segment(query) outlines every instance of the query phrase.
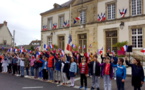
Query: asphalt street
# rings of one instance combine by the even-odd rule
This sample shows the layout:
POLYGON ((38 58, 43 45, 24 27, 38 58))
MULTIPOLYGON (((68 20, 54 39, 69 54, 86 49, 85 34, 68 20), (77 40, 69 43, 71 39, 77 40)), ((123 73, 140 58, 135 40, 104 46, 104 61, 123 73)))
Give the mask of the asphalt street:
POLYGON ((62 86, 58 86, 55 84, 53 84, 46 82, 36 80, 24 78, 13 76, 10 74, 1 74, 0 72, 0 90, 76 90, 78 89, 62 86))
MULTIPOLYGON (((78 88, 79 88, 80 84, 80 80, 78 79, 77 81, 76 79, 75 86, 77 88, 68 87, 68 86, 57 85, 55 84, 42 81, 33 79, 26 78, 16 77, 18 76, 13 76, 10 74, 4 74, 0 73, 0 90, 77 90, 79 89, 75 89, 78 88)), ((125 90, 134 90, 131 84, 131 77, 127 77, 125 81, 125 90)), ((112 80, 112 90, 117 90, 116 84, 116 80, 112 80)), ((104 79, 100 78, 100 90, 104 90, 103 85, 103 80, 104 79)), ((91 84, 91 78, 88 77, 87 79, 88 81, 88 87, 89 89, 87 90, 90 90, 91 84)), ((143 85, 142 90, 145 90, 145 85, 143 85)))

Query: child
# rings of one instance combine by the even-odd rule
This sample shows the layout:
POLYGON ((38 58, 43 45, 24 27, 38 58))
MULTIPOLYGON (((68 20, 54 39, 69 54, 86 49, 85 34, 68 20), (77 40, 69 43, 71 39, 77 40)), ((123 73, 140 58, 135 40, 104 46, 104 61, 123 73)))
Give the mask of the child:
POLYGON ((72 56, 71 59, 71 63, 69 71, 70 81, 71 79, 71 85, 73 88, 74 84, 74 78, 77 72, 77 65, 74 58, 72 56))
POLYGON ((92 76, 92 85, 91 90, 95 90, 94 89, 96 86, 97 90, 100 90, 99 85, 99 77, 101 73, 100 70, 100 64, 97 59, 98 57, 99 56, 95 55, 93 56, 93 60, 90 64, 90 72, 92 76))
POLYGON ((87 81, 88 67, 88 63, 87 65, 86 60, 84 56, 82 59, 82 63, 79 64, 80 72, 80 79, 81 83, 80 81, 81 84, 80 89, 84 88, 83 87, 83 80, 85 84, 85 90, 87 90, 87 81))
POLYGON ((124 63, 124 59, 122 58, 121 57, 118 61, 118 64, 117 65, 113 63, 114 61, 113 59, 112 62, 112 66, 117 68, 116 73, 116 81, 118 90, 125 90, 124 85, 125 80, 126 76, 126 67, 122 64, 124 63))
POLYGON ((20 71, 21 77, 24 77, 24 66, 25 68, 24 59, 24 55, 22 53, 22 56, 21 54, 19 58, 20 62, 20 71))
POLYGON ((110 61, 111 61, 109 57, 108 57, 104 59, 105 61, 105 63, 101 64, 102 68, 102 75, 104 79, 104 90, 112 90, 111 80, 113 76, 113 69, 111 63, 110 65, 110 61))
POLYGON ((61 74, 63 85, 67 85, 67 74, 69 70, 69 69, 70 68, 66 67, 68 63, 66 61, 65 55, 64 57, 61 57, 61 61, 62 59, 61 64, 61 74))
POLYGON ((48 57, 43 57, 43 58, 39 60, 43 63, 42 67, 43 71, 42 69, 43 75, 43 79, 44 81, 48 79, 48 70, 47 63, 48 65, 47 58, 48 57))
POLYGON ((6 56, 5 55, 4 53, 3 57, 4 55, 4 60, 2 60, 2 65, 3 71, 1 72, 6 73, 7 73, 8 69, 7 67, 8 65, 8 60, 6 56))
POLYGON ((144 82, 144 72, 143 68, 139 59, 135 59, 133 60, 133 64, 131 64, 127 61, 127 57, 124 59, 126 60, 126 64, 129 66, 131 66, 132 70, 132 86, 134 86, 134 90, 141 90, 141 88, 144 82))
POLYGON ((61 73, 61 59, 60 61, 61 58, 59 54, 57 58, 54 59, 56 60, 55 65, 55 82, 58 84, 60 84, 60 81, 61 77, 60 79, 61 73))

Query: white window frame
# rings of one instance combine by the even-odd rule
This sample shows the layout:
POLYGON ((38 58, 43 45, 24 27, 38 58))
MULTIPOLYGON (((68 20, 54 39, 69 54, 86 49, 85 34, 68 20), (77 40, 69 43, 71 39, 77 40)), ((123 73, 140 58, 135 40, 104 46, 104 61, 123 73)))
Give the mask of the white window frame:
POLYGON ((131 10, 132 10, 131 14, 132 12, 132 16, 141 15, 142 13, 142 8, 143 10, 142 5, 142 0, 135 0, 136 4, 135 2, 135 8, 134 6, 135 10, 135 14, 133 14, 133 0, 132 1, 131 6, 132 6, 131 10), (138 15, 138 11, 139 7, 137 2, 140 1, 141 5, 140 3, 141 6, 140 7, 141 11, 138 15))
MULTIPOLYGON (((132 31, 133 33, 133 30, 136 30, 136 34, 133 34, 132 32, 132 37, 135 36, 136 38, 136 47, 133 47, 133 49, 142 49, 143 45, 143 40, 142 43, 142 47, 137 47, 139 46, 138 43, 138 36, 142 36, 142 41, 143 39, 143 28, 133 28, 132 31), (142 34, 138 34, 138 30, 141 29, 142 30, 142 34)), ((133 44, 133 39, 132 42, 133 44)))
POLYGON ((48 30, 52 30, 53 23, 53 19, 51 18, 49 18, 48 21, 48 30))
POLYGON ((62 16, 59 16, 59 28, 63 28, 64 20, 64 15, 60 15, 62 16))
POLYGON ((80 13, 80 19, 81 17, 80 23, 82 24, 86 24, 86 11, 84 10, 83 9, 80 13))
POLYGON ((51 37, 47 37, 47 41, 48 45, 52 44, 52 37, 50 36, 51 37))
POLYGON ((108 20, 115 19, 116 17, 116 8, 115 3, 111 3, 113 4, 109 4, 108 3, 107 8, 108 14, 107 12, 108 16, 108 20), (114 13, 113 12, 113 5, 114 7, 114 13), (111 7, 110 10, 110 12, 109 9, 108 11, 109 7, 111 7), (110 16, 112 17, 109 17, 109 13, 110 13, 110 16), (113 18, 113 13, 114 15, 114 16, 113 18))

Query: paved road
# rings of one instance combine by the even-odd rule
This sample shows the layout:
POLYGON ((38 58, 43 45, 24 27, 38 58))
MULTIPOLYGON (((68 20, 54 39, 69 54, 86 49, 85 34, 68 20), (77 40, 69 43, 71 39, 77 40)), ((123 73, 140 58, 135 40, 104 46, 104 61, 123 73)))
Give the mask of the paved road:
MULTIPOLYGON (((79 90, 71 87, 65 86, 58 86, 55 84, 50 83, 37 80, 32 79, 24 78, 13 76, 10 74, 1 74, 0 72, 0 90, 79 90)), ((131 77, 127 77, 126 79, 125 86, 125 90, 133 90, 133 87, 131 85, 131 77)), ((117 90, 116 87, 116 81, 114 80, 112 80, 112 90, 117 90)), ((104 79, 100 78, 100 90, 103 90, 103 80, 104 79)), ((78 80, 75 83, 77 89, 80 85, 80 80, 78 80)), ((91 85, 91 78, 88 78, 88 86, 90 89, 91 85)), ((142 88, 142 90, 145 90, 145 84, 142 88)), ((90 90, 89 88, 88 90, 90 90)))
POLYGON ((78 90, 73 88, 61 86, 57 87, 57 85, 49 83, 36 80, 35 80, 24 78, 13 76, 9 74, 1 74, 0 72, 0 90, 78 90))

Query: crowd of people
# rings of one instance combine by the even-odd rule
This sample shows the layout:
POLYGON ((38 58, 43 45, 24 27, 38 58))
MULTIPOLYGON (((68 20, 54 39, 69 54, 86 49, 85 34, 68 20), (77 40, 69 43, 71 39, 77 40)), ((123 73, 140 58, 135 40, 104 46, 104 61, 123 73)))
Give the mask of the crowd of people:
POLYGON ((79 54, 81 53, 76 52, 72 52, 69 54, 62 55, 59 51, 55 52, 43 52, 42 51, 40 55, 38 55, 34 53, 13 53, 8 52, 1 55, 0 56, 0 72, 5 73, 9 73, 13 75, 19 75, 22 77, 26 76, 24 77, 30 76, 34 78, 39 78, 44 80, 44 81, 48 80, 49 82, 53 82, 58 84, 62 83, 64 85, 68 85, 68 80, 70 80, 70 86, 74 87, 75 83, 75 77, 78 76, 80 77, 80 89, 84 88, 83 87, 87 90, 87 76, 90 76, 92 79, 92 83, 91 90, 100 90, 100 85, 99 80, 101 76, 104 80, 104 90, 112 90, 112 79, 115 79, 116 81, 117 86, 117 90, 125 90, 124 85, 125 85, 126 73, 126 67, 124 64, 124 60, 126 63, 126 65, 131 66, 132 70, 132 85, 134 88, 134 90, 141 90, 141 88, 144 82, 144 72, 143 67, 141 64, 140 60, 136 59, 135 58, 131 64, 127 59, 127 57, 123 58, 118 58, 115 54, 111 55, 108 53, 105 55, 101 54, 101 58, 102 60, 100 63, 98 60, 98 56, 97 54, 89 53, 84 53, 84 55, 79 54))

